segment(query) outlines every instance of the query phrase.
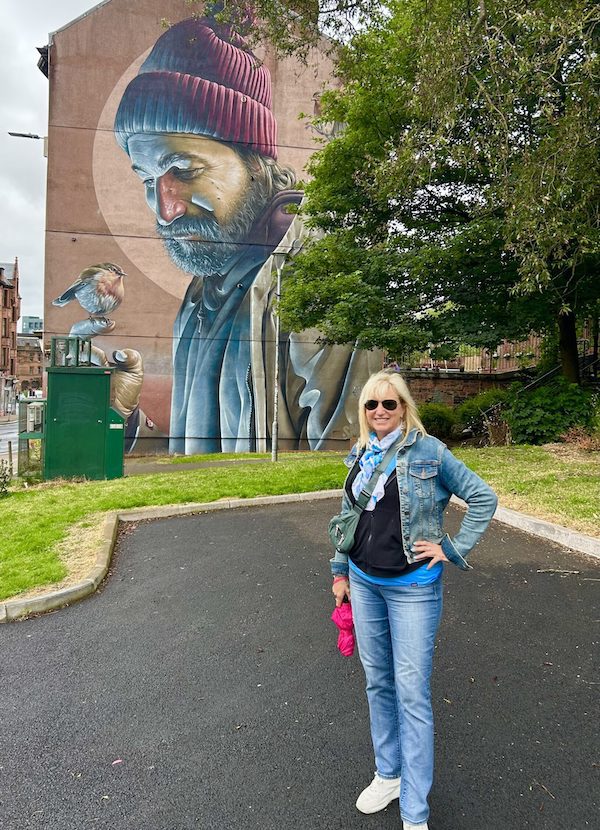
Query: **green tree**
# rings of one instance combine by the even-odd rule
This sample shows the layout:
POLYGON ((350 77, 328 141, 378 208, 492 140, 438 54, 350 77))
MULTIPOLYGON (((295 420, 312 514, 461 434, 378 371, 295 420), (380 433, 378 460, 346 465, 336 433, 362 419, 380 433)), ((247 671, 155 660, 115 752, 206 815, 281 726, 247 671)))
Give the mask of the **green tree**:
POLYGON ((599 7, 584 0, 495 0, 396 0, 388 3, 294 0, 292 16, 282 15, 282 4, 258 0, 253 4, 262 22, 252 27, 257 36, 268 36, 282 51, 303 53, 326 31, 333 37, 338 73, 344 87, 324 93, 317 122, 345 124, 344 129, 314 156, 308 169, 306 217, 327 235, 313 242, 289 270, 281 310, 290 328, 317 326, 332 343, 353 340, 398 351, 433 342, 493 346, 501 339, 558 328, 563 374, 578 382, 576 319, 594 309, 600 296, 599 161, 599 7))

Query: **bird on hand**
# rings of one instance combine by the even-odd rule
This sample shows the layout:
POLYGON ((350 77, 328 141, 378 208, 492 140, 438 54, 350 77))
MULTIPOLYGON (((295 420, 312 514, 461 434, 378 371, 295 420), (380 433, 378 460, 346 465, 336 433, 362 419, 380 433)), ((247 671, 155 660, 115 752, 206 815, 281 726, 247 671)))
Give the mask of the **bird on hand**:
POLYGON ((53 301, 52 305, 62 307, 75 298, 86 312, 90 314, 90 320, 102 318, 120 305, 124 297, 123 277, 128 276, 119 266, 112 263, 102 263, 84 268, 77 280, 58 297, 53 301))

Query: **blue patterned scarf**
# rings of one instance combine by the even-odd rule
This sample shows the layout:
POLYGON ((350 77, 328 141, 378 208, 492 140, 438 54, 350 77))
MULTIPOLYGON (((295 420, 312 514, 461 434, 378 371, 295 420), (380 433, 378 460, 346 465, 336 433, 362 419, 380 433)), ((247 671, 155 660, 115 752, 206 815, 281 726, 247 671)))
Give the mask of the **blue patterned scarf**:
MULTIPOLYGON (((365 451, 359 460, 360 470, 352 485, 352 491, 356 500, 361 491, 369 481, 388 448, 397 441, 402 431, 399 427, 379 441, 374 433, 371 434, 365 451)), ((377 503, 384 495, 385 484, 390 474, 387 469, 380 476, 365 510, 372 511, 377 503)))

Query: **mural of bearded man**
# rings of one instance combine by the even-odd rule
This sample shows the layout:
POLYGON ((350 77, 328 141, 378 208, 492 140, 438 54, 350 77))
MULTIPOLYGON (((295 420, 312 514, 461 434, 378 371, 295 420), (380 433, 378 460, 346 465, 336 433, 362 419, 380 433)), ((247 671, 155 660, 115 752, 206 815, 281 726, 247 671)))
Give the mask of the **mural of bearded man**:
MULTIPOLYGON (((115 119, 115 135, 145 187, 147 204, 155 214, 157 230, 174 265, 190 275, 190 283, 174 325, 172 394, 169 450, 182 453, 266 450, 271 422, 275 333, 272 305, 272 252, 294 252, 307 233, 293 211, 303 197, 295 188, 295 172, 277 163, 277 126, 272 110, 270 74, 237 33, 209 18, 187 19, 171 27, 157 42, 123 95, 115 119)), ((280 337, 280 387, 279 434, 282 446, 319 448, 348 437, 348 422, 355 405, 348 399, 379 364, 378 355, 318 344, 316 331, 280 337)))

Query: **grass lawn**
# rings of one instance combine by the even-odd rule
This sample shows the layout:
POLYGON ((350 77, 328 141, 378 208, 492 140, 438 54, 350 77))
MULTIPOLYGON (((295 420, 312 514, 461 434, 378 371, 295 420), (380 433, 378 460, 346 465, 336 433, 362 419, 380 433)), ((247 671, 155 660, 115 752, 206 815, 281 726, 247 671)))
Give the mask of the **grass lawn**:
MULTIPOLYGON (((85 533, 98 527, 102 514, 108 511, 138 507, 310 491, 341 487, 345 471, 339 453, 292 453, 281 455, 278 463, 248 463, 236 456, 236 465, 172 471, 172 466, 207 460, 226 460, 224 455, 165 460, 165 472, 136 476, 105 482, 50 482, 26 488, 16 486, 0 504, 0 600, 46 585, 55 585, 66 577, 70 560, 64 554, 66 539, 70 546, 82 546, 85 533)), ((502 505, 545 518, 593 535, 600 535, 600 454, 517 446, 512 447, 454 450, 455 454, 485 478, 498 492, 502 505)))
POLYGON ((570 446, 557 444, 543 447, 520 446, 454 449, 455 454, 490 484, 498 494, 502 506, 533 515, 593 536, 600 536, 600 452, 577 451, 570 446))
POLYGON ((163 463, 167 466, 172 465, 181 465, 192 464, 205 461, 241 460, 248 459, 266 459, 271 457, 270 453, 222 453, 217 455, 195 455, 183 456, 179 455, 175 456, 169 456, 157 458, 158 463, 163 463))
MULTIPOLYGON (((8 496, 0 501, 0 601, 37 586, 59 582, 66 576, 66 567, 58 549, 71 527, 92 517, 109 511, 146 506, 214 501, 223 498, 241 498, 335 488, 341 485, 345 469, 340 454, 328 453, 283 454, 277 464, 240 462, 233 465, 171 472, 167 463, 165 473, 133 476, 109 481, 81 482, 49 482, 24 489, 12 490, 8 496)), ((214 460, 216 456, 205 456, 195 460, 214 460)))

